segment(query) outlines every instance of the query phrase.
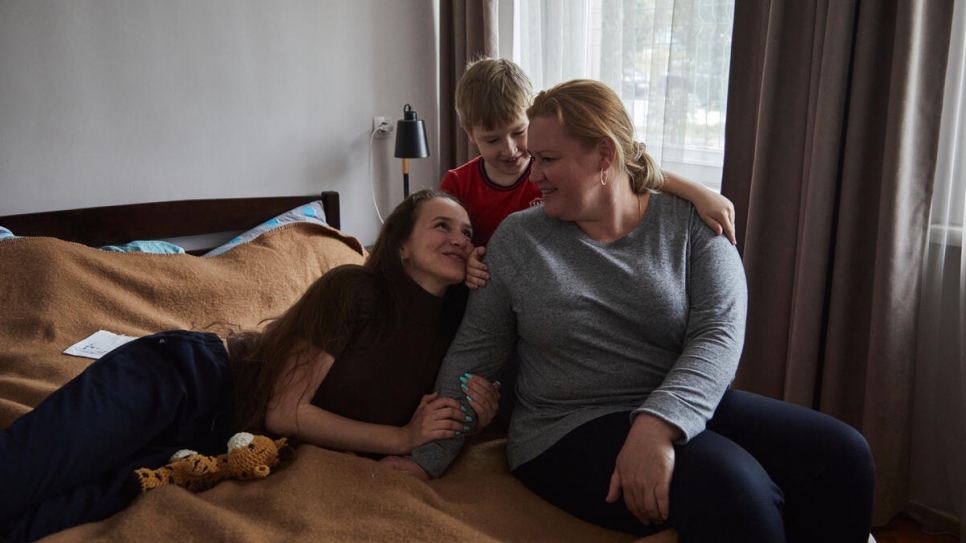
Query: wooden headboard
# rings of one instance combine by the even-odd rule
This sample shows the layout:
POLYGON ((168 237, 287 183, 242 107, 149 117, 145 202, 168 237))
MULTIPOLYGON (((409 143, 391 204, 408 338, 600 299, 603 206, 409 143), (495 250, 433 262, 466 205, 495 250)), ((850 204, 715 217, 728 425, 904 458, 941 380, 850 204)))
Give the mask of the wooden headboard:
POLYGON ((0 216, 0 225, 10 230, 17 236, 47 236, 94 246, 121 244, 135 240, 158 240, 225 232, 240 232, 254 227, 269 219, 296 207, 317 200, 321 200, 328 224, 337 229, 341 227, 339 193, 326 190, 319 195, 169 201, 100 207, 0 216))

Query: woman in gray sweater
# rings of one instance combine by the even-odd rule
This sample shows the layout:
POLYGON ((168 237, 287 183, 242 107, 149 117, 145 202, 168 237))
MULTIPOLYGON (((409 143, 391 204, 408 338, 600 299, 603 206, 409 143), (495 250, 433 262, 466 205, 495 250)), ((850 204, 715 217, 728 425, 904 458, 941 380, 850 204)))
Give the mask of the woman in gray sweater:
MULTIPOLYGON (((734 246, 705 227, 689 202, 657 192, 663 177, 641 146, 633 141, 633 125, 617 95, 602 83, 578 79, 540 93, 529 110, 529 149, 534 158, 530 180, 543 191, 544 205, 512 215, 497 229, 488 246, 489 285, 471 295, 465 318, 437 379, 440 392, 473 403, 455 384, 464 372, 495 379, 511 358, 517 359, 516 402, 508 432, 509 469, 530 489, 573 515, 609 528, 646 535, 674 525, 685 542, 866 542, 871 521, 874 469, 867 442, 849 426, 812 410, 730 389, 743 345, 747 291, 742 263, 734 246)), ((430 476, 440 477, 458 452, 463 440, 446 440, 420 446, 408 457, 430 476)))

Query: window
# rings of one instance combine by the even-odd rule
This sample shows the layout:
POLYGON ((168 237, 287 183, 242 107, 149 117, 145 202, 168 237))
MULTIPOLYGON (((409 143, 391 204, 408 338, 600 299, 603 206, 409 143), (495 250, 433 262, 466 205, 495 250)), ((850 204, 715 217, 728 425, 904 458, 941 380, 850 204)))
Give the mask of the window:
POLYGON ((514 38, 513 57, 531 77, 536 89, 544 89, 563 81, 575 78, 597 79, 607 84, 621 96, 637 127, 637 139, 647 144, 648 151, 662 167, 718 190, 720 186, 724 151, 724 133, 734 0, 517 0, 514 4, 514 38))
POLYGON ((938 245, 963 247, 964 211, 966 204, 966 98, 964 94, 966 90, 966 3, 960 1, 955 5, 946 77, 937 161, 930 221, 930 242, 938 245))

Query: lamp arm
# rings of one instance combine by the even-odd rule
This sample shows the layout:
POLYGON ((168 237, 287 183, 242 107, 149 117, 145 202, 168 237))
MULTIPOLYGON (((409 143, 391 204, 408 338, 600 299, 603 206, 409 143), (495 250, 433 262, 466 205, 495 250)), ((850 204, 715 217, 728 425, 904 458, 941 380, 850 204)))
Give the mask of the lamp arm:
POLYGON ((402 166, 404 190, 404 197, 408 197, 410 192, 409 185, 409 158, 402 158, 402 166))

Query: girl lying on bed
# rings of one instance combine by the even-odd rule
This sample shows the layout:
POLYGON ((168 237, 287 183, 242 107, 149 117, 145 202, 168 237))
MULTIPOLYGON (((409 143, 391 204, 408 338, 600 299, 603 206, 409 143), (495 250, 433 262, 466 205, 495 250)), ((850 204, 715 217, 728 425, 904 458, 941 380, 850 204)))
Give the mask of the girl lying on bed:
POLYGON ((173 330, 138 339, 105 355, 31 411, 0 432, 0 541, 30 541, 79 524, 104 519, 125 507, 135 497, 125 485, 136 468, 162 466, 176 450, 190 448, 209 455, 223 452, 230 436, 245 429, 290 436, 319 446, 379 455, 401 455, 428 441, 458 436, 488 423, 495 413, 499 394, 488 381, 467 375, 461 378, 475 410, 464 410, 458 401, 432 393, 438 369, 462 316, 466 294, 462 286, 472 230, 467 213, 454 198, 428 189, 411 195, 389 215, 365 267, 350 265, 335 268, 316 281, 288 311, 259 331, 230 336, 227 342, 212 333, 173 330))

